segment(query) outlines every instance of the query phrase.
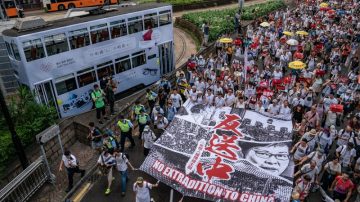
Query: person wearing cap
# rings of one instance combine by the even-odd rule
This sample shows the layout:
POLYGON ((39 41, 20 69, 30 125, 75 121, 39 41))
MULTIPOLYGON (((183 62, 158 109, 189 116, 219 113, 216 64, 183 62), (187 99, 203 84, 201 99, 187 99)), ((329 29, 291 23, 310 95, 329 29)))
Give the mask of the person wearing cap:
POLYGON ((152 120, 155 120, 158 114, 160 113, 164 114, 164 110, 158 105, 160 104, 155 104, 155 106, 152 112, 151 117, 152 120))
POLYGON ((111 187, 113 179, 113 175, 112 170, 113 172, 113 166, 117 165, 116 164, 116 161, 114 157, 106 150, 104 150, 100 155, 98 159, 97 163, 100 167, 100 169, 103 175, 107 175, 107 181, 108 181, 106 190, 105 191, 105 195, 106 195, 110 194, 111 190, 111 187))
POLYGON ((141 110, 146 111, 145 107, 141 104, 139 100, 137 100, 136 99, 135 104, 132 108, 132 115, 131 113, 132 120, 137 120, 138 118, 138 114, 139 116, 141 112, 140 112, 141 110))
POLYGON ((329 187, 335 178, 337 176, 341 174, 341 165, 339 162, 339 158, 335 157, 333 157, 333 159, 327 163, 326 163, 324 167, 324 171, 323 176, 321 181, 322 185, 322 187, 324 190, 328 190, 329 188, 329 187))
POLYGON ((311 129, 310 131, 306 132, 303 136, 303 138, 307 140, 307 143, 309 146, 310 151, 314 151, 316 146, 317 140, 318 138, 317 137, 318 131, 317 133, 316 129, 311 129))
POLYGON ((117 147, 116 141, 113 137, 106 133, 104 134, 103 135, 103 149, 108 151, 111 154, 113 154, 114 151, 117 147))
POLYGON ((162 77, 159 84, 159 88, 162 87, 165 91, 165 92, 169 94, 170 92, 171 87, 171 83, 167 80, 166 76, 162 76, 162 77))
POLYGON ((117 149, 114 153, 114 157, 116 162, 116 167, 120 174, 121 190, 121 196, 125 196, 126 190, 126 186, 128 178, 128 167, 129 165, 132 170, 136 170, 132 165, 128 159, 127 154, 123 153, 122 153, 118 150, 117 149))
POLYGON ((172 100, 173 107, 174 106, 177 110, 177 111, 179 110, 182 104, 182 99, 180 95, 179 96, 178 91, 177 89, 173 89, 173 91, 169 98, 171 100, 172 100))
POLYGON ((151 200, 150 193, 150 189, 157 187, 158 187, 159 183, 157 182, 156 184, 152 184, 148 182, 144 181, 145 180, 141 177, 138 177, 136 181, 133 186, 133 191, 135 192, 136 202, 150 202, 151 200))
MULTIPOLYGON (((154 108, 156 101, 156 99, 158 95, 150 89, 148 89, 150 88, 146 89, 146 95, 145 97, 147 100, 150 111, 151 110, 154 108)), ((151 111, 150 112, 151 115, 151 111)))
POLYGON ((94 103, 95 103, 96 113, 96 117, 98 120, 99 124, 103 124, 103 122, 101 119, 101 114, 105 120, 109 120, 108 119, 105 115, 106 115, 105 106, 105 100, 104 100, 106 95, 102 89, 101 90, 97 84, 96 85, 95 83, 93 92, 91 93, 91 97, 94 103))
POLYGON ((76 158, 70 151, 66 150, 62 156, 62 159, 59 166, 59 171, 60 173, 63 169, 63 167, 64 165, 67 171, 68 181, 68 186, 65 192, 69 192, 73 187, 73 177, 75 173, 81 173, 81 177, 83 177, 85 174, 85 170, 80 169, 79 166, 78 162, 76 158))
POLYGON ((117 125, 120 130, 120 135, 121 133, 120 140, 120 151, 123 152, 125 148, 124 149, 126 138, 127 138, 130 140, 131 144, 130 148, 134 148, 135 147, 135 143, 133 138, 132 135, 132 131, 134 127, 130 120, 126 119, 124 119, 126 118, 122 115, 119 116, 119 122, 118 120, 117 125))
POLYGON ((347 171, 351 169, 351 166, 354 161, 354 159, 356 156, 356 150, 352 147, 354 147, 354 144, 350 142, 349 142, 345 145, 343 145, 337 148, 336 151, 336 155, 340 160, 340 162, 342 166, 343 171, 347 171))
POLYGON ((157 131, 160 133, 163 132, 164 129, 168 126, 169 122, 167 119, 168 118, 165 118, 163 113, 159 113, 154 121, 154 125, 157 127, 155 128, 161 131, 157 131))
POLYGON ((155 133, 151 130, 151 129, 147 124, 147 127, 146 125, 142 134, 142 145, 144 149, 143 151, 145 158, 148 155, 151 148, 153 144, 156 139, 155 133))
POLYGON ((142 109, 141 108, 140 113, 137 117, 138 124, 139 128, 139 139, 141 139, 141 135, 143 131, 145 126, 149 124, 151 120, 150 121, 150 117, 147 113, 146 114, 144 109, 142 109))

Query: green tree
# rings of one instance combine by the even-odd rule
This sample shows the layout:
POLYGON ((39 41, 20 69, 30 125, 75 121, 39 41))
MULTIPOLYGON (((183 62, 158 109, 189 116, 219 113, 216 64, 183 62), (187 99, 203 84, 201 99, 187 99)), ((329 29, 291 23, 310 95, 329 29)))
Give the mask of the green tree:
POLYGON ((13 121, 15 124, 16 130, 24 145, 28 145, 34 142, 35 138, 35 135, 39 133, 43 130, 50 126, 56 121, 57 117, 56 110, 54 107, 41 104, 37 103, 33 94, 28 88, 24 87, 19 87, 18 92, 18 96, 10 101, 10 110, 12 117, 13 121))

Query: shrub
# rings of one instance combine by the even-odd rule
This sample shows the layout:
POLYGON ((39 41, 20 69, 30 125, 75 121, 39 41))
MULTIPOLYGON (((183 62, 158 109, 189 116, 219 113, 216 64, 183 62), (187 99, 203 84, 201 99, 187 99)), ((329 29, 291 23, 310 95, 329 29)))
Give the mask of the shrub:
MULTIPOLYGON (((209 22, 210 28, 210 33, 209 40, 212 41, 216 40, 222 33, 230 32, 234 30, 234 18, 235 14, 238 10, 238 8, 233 8, 231 9, 217 10, 197 12, 185 14, 181 17, 195 24, 196 26, 201 27, 204 21, 209 22)), ((264 16, 274 11, 284 7, 286 5, 283 0, 275 0, 273 1, 269 1, 264 3, 252 5, 250 6, 244 7, 241 17, 242 20, 253 20, 260 17, 264 16)))

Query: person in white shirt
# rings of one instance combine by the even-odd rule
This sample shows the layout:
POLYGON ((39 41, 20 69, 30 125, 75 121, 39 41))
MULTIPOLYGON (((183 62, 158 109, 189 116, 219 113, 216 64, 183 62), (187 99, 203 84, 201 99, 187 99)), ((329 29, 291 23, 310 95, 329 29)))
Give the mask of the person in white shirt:
POLYGON ((273 74, 273 79, 278 80, 280 80, 283 76, 282 71, 281 73, 280 69, 276 69, 273 74))
POLYGON ((337 138, 338 136, 337 145, 338 147, 344 145, 346 145, 349 141, 350 138, 353 137, 354 133, 351 127, 347 125, 345 129, 341 129, 339 132, 337 138))
POLYGON ((189 96, 191 97, 189 97, 191 102, 194 103, 196 103, 197 99, 197 92, 195 84, 194 87, 193 85, 191 91, 189 91, 189 96))
POLYGON ((155 134, 150 128, 148 125, 146 125, 142 134, 142 144, 144 148, 144 156, 146 157, 148 155, 151 148, 156 138, 155 134))
POLYGON ((328 111, 329 110, 331 105, 334 104, 338 104, 338 100, 333 96, 335 95, 331 93, 327 96, 329 97, 324 98, 324 103, 325 111, 328 111))
POLYGON ((214 104, 216 108, 220 108, 225 106, 225 99, 223 98, 221 93, 218 93, 218 94, 214 101, 214 104))
POLYGON ((304 176, 304 174, 310 176, 311 180, 312 183, 317 182, 319 182, 318 176, 320 172, 320 171, 317 166, 316 161, 310 161, 310 163, 303 165, 300 170, 296 173, 295 172, 294 178, 296 178, 300 176, 300 175, 304 176))
POLYGON ((159 113, 157 117, 154 122, 154 125, 156 125, 157 129, 163 130, 167 127, 169 123, 167 119, 162 115, 164 114, 159 113))
POLYGON ((225 106, 232 107, 234 104, 236 100, 235 95, 233 93, 232 89, 228 89, 228 93, 226 94, 224 100, 225 98, 225 106))
POLYGON ((199 80, 195 82, 196 90, 199 91, 203 92, 204 93, 206 85, 202 78, 199 78, 199 80))
POLYGON ((158 187, 158 181, 156 184, 152 184, 145 181, 144 180, 142 177, 138 177, 136 182, 134 183, 133 188, 134 193, 135 191, 136 198, 136 202, 150 202, 151 200, 150 193, 150 189, 157 187, 158 187))
POLYGON ((336 155, 340 160, 340 162, 342 166, 343 170, 345 170, 350 169, 351 165, 354 160, 354 159, 356 156, 356 150, 352 147, 354 147, 354 144, 350 142, 348 142, 347 145, 345 145, 341 146, 336 149, 336 155))
POLYGON ((245 109, 246 107, 246 102, 244 101, 244 97, 240 96, 238 96, 235 103, 235 108, 245 109))
POLYGON ((204 95, 205 103, 205 104, 209 106, 213 106, 214 100, 214 96, 211 89, 207 89, 207 92, 205 96, 204 95))
POLYGON ((213 94, 214 92, 214 95, 218 95, 218 93, 224 94, 222 93, 224 93, 223 89, 221 85, 221 83, 222 82, 218 81, 217 82, 213 89, 214 90, 213 94))
POLYGON ((298 93, 296 97, 293 99, 292 100, 291 106, 292 105, 294 107, 299 106, 297 105, 303 106, 304 104, 304 100, 305 99, 301 98, 301 93, 298 93))
POLYGON ((108 182, 107 187, 105 191, 105 195, 106 195, 110 194, 111 190, 110 189, 112 184, 113 178, 113 173, 112 175, 113 167, 115 164, 116 166, 116 161, 114 157, 106 150, 102 153, 101 153, 97 162, 101 169, 102 174, 107 174, 107 180, 108 182))
POLYGON ((333 160, 325 164, 324 169, 324 173, 322 179, 322 186, 324 190, 328 190, 331 184, 335 178, 336 176, 341 174, 341 165, 339 162, 339 158, 335 157, 333 160))
POLYGON ((121 190, 121 196, 125 196, 126 190, 126 184, 128 176, 127 173, 128 167, 129 165, 132 170, 136 170, 129 161, 125 153, 121 153, 120 151, 116 151, 115 153, 114 151, 115 162, 116 160, 116 167, 119 172, 120 172, 121 190))
POLYGON ((318 151, 314 151, 309 154, 301 159, 300 163, 298 164, 301 165, 305 163, 305 162, 310 160, 311 161, 315 161, 318 169, 320 171, 322 170, 322 166, 326 159, 326 155, 324 155, 324 151, 321 149, 316 150, 318 151))
POLYGON ((290 116, 291 114, 291 109, 289 108, 289 104, 287 100, 286 100, 282 103, 284 104, 280 107, 279 114, 280 115, 286 117, 286 116, 290 116))
POLYGON ((280 106, 278 104, 276 99, 275 98, 272 102, 272 104, 270 104, 268 108, 268 112, 273 115, 278 115, 280 110, 280 106))
POLYGON ((76 158, 70 151, 65 151, 63 156, 62 154, 62 159, 60 163, 59 169, 60 173, 63 169, 63 165, 66 168, 68 177, 68 186, 66 190, 66 192, 68 192, 72 189, 73 185, 73 175, 76 173, 81 173, 81 177, 83 177, 85 174, 85 170, 79 169, 79 166, 76 158))
POLYGON ((182 99, 180 95, 179 93, 178 95, 177 89, 174 89, 172 94, 170 96, 170 100, 171 98, 174 107, 176 107, 177 111, 179 110, 182 104, 182 99))
POLYGON ((304 139, 302 139, 294 145, 290 153, 292 153, 293 154, 294 162, 297 163, 310 152, 309 147, 308 143, 307 145, 307 140, 303 138, 304 139))

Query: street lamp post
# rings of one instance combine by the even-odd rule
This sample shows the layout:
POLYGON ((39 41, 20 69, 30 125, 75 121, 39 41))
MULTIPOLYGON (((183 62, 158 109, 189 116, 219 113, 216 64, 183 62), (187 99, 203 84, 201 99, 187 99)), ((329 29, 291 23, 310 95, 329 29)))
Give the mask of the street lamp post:
POLYGON ((29 163, 24 151, 21 141, 17 134, 15 130, 14 124, 12 121, 12 119, 5 101, 2 91, 0 89, 0 108, 1 108, 8 126, 9 130, 11 134, 12 140, 17 154, 21 163, 23 169, 26 169, 24 168, 28 167, 29 163))

